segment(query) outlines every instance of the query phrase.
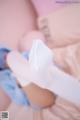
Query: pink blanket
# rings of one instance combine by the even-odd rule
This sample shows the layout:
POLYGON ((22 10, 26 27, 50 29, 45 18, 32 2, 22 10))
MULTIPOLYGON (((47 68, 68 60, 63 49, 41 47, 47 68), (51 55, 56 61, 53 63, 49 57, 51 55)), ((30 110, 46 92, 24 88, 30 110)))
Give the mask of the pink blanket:
POLYGON ((51 107, 40 111, 36 111, 30 108, 20 107, 22 106, 17 106, 12 103, 8 110, 9 111, 10 119, 11 120, 80 120, 80 106, 79 108, 64 100, 60 98, 58 98, 55 104, 56 105, 54 105, 51 107))

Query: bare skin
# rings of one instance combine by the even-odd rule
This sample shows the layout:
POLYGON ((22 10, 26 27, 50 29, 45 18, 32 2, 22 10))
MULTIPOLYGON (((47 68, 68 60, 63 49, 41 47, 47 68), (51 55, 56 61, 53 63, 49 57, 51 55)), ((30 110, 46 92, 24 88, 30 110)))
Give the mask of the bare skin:
POLYGON ((53 93, 46 89, 43 89, 32 83, 29 83, 31 84, 23 88, 24 91, 27 91, 25 92, 29 99, 31 104, 36 105, 34 106, 39 106, 41 109, 41 107, 44 108, 52 106, 55 102, 56 97, 53 93))
MULTIPOLYGON (((12 0, 12 1, 10 0, 6 2, 3 0, 0 4, 0 19, 1 17, 0 24, 0 43, 2 46, 6 46, 7 47, 15 50, 16 48, 18 51, 19 47, 19 44, 18 44, 21 39, 22 39, 24 35, 29 33, 31 31, 36 29, 36 16, 37 16, 33 7, 29 0, 26 0, 26 3, 25 0, 18 0, 20 1, 16 0, 17 1, 12 0)), ((30 85, 25 87, 24 89, 23 87, 24 92, 28 95, 28 97, 33 105, 34 104, 41 106, 42 107, 44 107, 49 106, 53 104, 54 102, 54 97, 52 93, 47 90, 44 90, 35 85, 31 83, 30 85)), ((5 110, 11 103, 11 101, 9 97, 0 89, 0 111, 3 110, 5 110), (3 100, 4 98, 4 102, 3 100)))
MULTIPOLYGON (((1 17, 0 22, 0 44, 3 46, 10 47, 8 48, 15 49, 19 49, 19 50, 21 49, 21 51, 25 50, 25 47, 24 49, 19 48, 19 44, 18 43, 22 40, 24 39, 22 38, 30 32, 30 31, 35 30, 36 30, 36 18, 37 16, 33 7, 30 1, 31 0, 21 0, 17 1, 19 0, 13 1, 15 0, 8 0, 6 3, 5 0, 4 0, 0 2, 0 19, 1 17)), ((32 83, 28 86, 27 86, 24 88, 23 89, 28 96, 30 100, 32 103, 40 106, 41 105, 43 107, 49 106, 53 104, 55 100, 53 94, 50 92, 46 90, 40 88, 32 83), (42 97, 40 97, 40 94, 42 94, 42 97)), ((9 106, 10 102, 9 97, 4 94, 6 93, 2 92, 0 94, 0 98, 2 98, 6 99, 6 101, 2 101, 4 99, 0 99, 2 104, 2 102, 3 102, 3 109, 5 109, 9 106)), ((58 59, 61 60, 56 63, 58 63, 59 62, 64 68, 62 60, 58 59)), ((63 55, 60 56, 60 57, 61 58, 63 55)), ((57 56, 59 53, 58 51, 57 56)), ((59 23, 58 20, 57 22, 59 23)), ((56 43, 58 43, 57 41, 56 43)), ((28 44, 28 41, 27 42, 28 44)), ((61 41, 60 42, 61 44, 61 41)), ((61 53, 62 55, 62 52, 61 53)))

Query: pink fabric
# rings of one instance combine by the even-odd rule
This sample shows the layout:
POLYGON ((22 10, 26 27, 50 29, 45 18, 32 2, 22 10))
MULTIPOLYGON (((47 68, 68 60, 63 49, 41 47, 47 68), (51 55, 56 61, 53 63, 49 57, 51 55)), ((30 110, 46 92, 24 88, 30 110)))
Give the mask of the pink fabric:
MULTIPOLYGON (((21 106, 17 106, 13 104, 12 103, 8 110, 10 114, 10 120, 23 120, 21 119, 26 120, 80 120, 80 106, 73 105, 73 104, 59 97, 58 96, 55 103, 52 107, 39 111, 33 110, 33 109, 29 107, 29 108, 21 106)), ((75 77, 80 78, 80 66, 78 69, 78 67, 80 63, 80 43, 78 44, 74 44, 74 45, 62 48, 61 52, 60 49, 56 49, 55 52, 56 55, 60 55, 61 56, 61 60, 59 57, 55 59, 58 59, 59 61, 56 61, 59 63, 60 60, 60 62, 62 69, 67 70, 66 68, 68 63, 68 71, 70 66, 71 73, 70 71, 70 73, 75 76, 75 77), (67 58, 68 61, 66 61, 66 58, 67 58), (63 55, 64 57, 65 59, 63 59, 63 55)))
POLYGON ((62 2, 64 0, 32 0, 33 3, 37 11, 40 16, 44 15, 48 15, 47 14, 52 12, 61 7, 66 5, 66 3, 60 3, 57 1, 61 1, 62 2))
MULTIPOLYGON (((10 112, 10 120, 23 120, 21 119, 26 120, 80 120, 80 106, 76 107, 78 106, 73 105, 67 101, 62 99, 58 97, 56 101, 55 105, 54 105, 51 107, 44 110, 39 111, 35 111, 30 108, 20 107, 22 106, 17 106, 13 104, 9 107, 8 111, 10 112)), ((78 70, 78 66, 80 65, 80 63, 78 65, 78 62, 79 62, 80 62, 80 61, 80 58, 77 58, 76 55, 79 57, 80 56, 80 52, 79 52, 80 50, 76 51, 76 46, 71 46, 73 47, 66 48, 66 52, 68 54, 65 54, 65 50, 65 49, 61 50, 63 51, 62 53, 63 53, 61 56, 60 51, 60 50, 56 50, 58 51, 56 52, 55 53, 57 57, 57 54, 60 54, 61 59, 56 57, 57 60, 58 58, 58 63, 60 62, 61 67, 67 71, 66 64, 64 63, 68 63, 69 67, 70 65, 71 74, 72 74, 76 77, 80 78, 80 73, 79 73, 76 71, 79 71, 80 72, 80 67, 78 70), (69 61, 65 61, 62 56, 63 56, 65 55, 65 58, 69 58, 67 60, 69 61), (76 62, 77 62, 77 65, 77 66, 73 63, 76 62), (72 57, 69 55, 73 55, 72 57), (77 55, 76 53, 77 51, 77 55), (76 60, 79 60, 79 61, 78 61, 76 60), (71 53, 73 54, 70 54, 71 53)), ((33 1, 35 6, 37 10, 39 15, 41 15, 41 16, 52 12, 58 8, 59 8, 65 5, 62 5, 54 4, 54 1, 52 0, 31 0, 33 1)), ((79 50, 80 46, 77 46, 79 50)))
POLYGON ((80 120, 80 108, 76 107, 77 106, 72 105, 68 102, 60 98, 58 98, 55 104, 55 105, 52 106, 52 107, 39 111, 34 110, 30 108, 23 107, 14 105, 13 102, 11 105, 8 109, 10 117, 10 120, 80 120))

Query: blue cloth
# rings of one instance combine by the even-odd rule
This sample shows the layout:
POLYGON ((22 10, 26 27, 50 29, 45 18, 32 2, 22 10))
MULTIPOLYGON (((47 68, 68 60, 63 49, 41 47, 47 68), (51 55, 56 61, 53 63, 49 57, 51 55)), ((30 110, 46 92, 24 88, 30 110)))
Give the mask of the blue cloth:
POLYGON ((11 71, 9 71, 11 70, 6 67, 6 55, 12 50, 5 48, 0 48, 0 87, 2 87, 7 94, 11 99, 13 101, 17 104, 24 105, 29 105, 29 101, 27 97, 21 88, 17 85, 16 80, 17 79, 13 76, 11 71))
POLYGON ((6 60, 6 56, 10 51, 10 50, 6 48, 0 48, 0 70, 6 69, 6 61, 5 58, 6 60))
MULTIPOLYGON (((6 55, 12 50, 10 50, 6 48, 0 48, 0 86, 7 94, 11 99, 12 101, 19 105, 23 105, 28 106, 30 105, 33 109, 37 110, 41 110, 42 108, 38 106, 31 104, 30 104, 29 100, 23 91, 20 86, 19 87, 16 81, 16 79, 13 74, 11 70, 6 67, 6 58, 5 60, 6 55)), ((28 61, 29 57, 29 52, 25 52, 21 54, 23 55, 22 56, 26 58, 28 61)))
POLYGON ((8 69, 0 71, 0 87, 2 87, 7 94, 11 99, 13 101, 17 104, 22 105, 29 105, 29 101, 27 97, 22 90, 17 84, 16 82, 16 78, 12 75, 12 72, 8 69))

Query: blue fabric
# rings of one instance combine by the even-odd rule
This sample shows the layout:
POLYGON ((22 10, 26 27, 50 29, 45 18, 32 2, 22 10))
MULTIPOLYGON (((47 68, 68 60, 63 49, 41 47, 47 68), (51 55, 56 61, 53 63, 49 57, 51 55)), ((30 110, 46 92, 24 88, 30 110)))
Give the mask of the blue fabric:
POLYGON ((0 71, 0 88, 1 86, 11 99, 13 101, 17 104, 24 105, 29 105, 29 101, 27 97, 22 90, 17 84, 16 82, 16 78, 13 76, 11 71, 7 69, 5 70, 0 71))
MULTIPOLYGON (((5 60, 6 55, 12 50, 10 50, 6 48, 0 48, 0 86, 7 94, 11 99, 12 101, 19 105, 23 105, 28 106, 30 105, 33 109, 37 110, 41 110, 43 108, 40 107, 29 103, 29 100, 23 91, 17 84, 16 79, 11 71, 11 70, 6 67, 6 58, 5 60)), ((21 54, 23 55, 22 56, 26 58, 28 61, 29 57, 29 52, 25 52, 21 54)))
POLYGON ((24 57, 28 60, 29 60, 29 51, 25 52, 23 52, 22 55, 24 57))
POLYGON ((10 50, 6 48, 0 48, 0 70, 5 69, 6 69, 6 63, 5 59, 8 52, 9 54, 10 50))
POLYGON ((29 105, 29 101, 27 97, 20 87, 18 86, 16 82, 16 78, 12 75, 12 73, 6 66, 6 55, 12 50, 5 48, 0 48, 0 88, 1 86, 11 99, 13 101, 17 104, 24 105, 29 105))

